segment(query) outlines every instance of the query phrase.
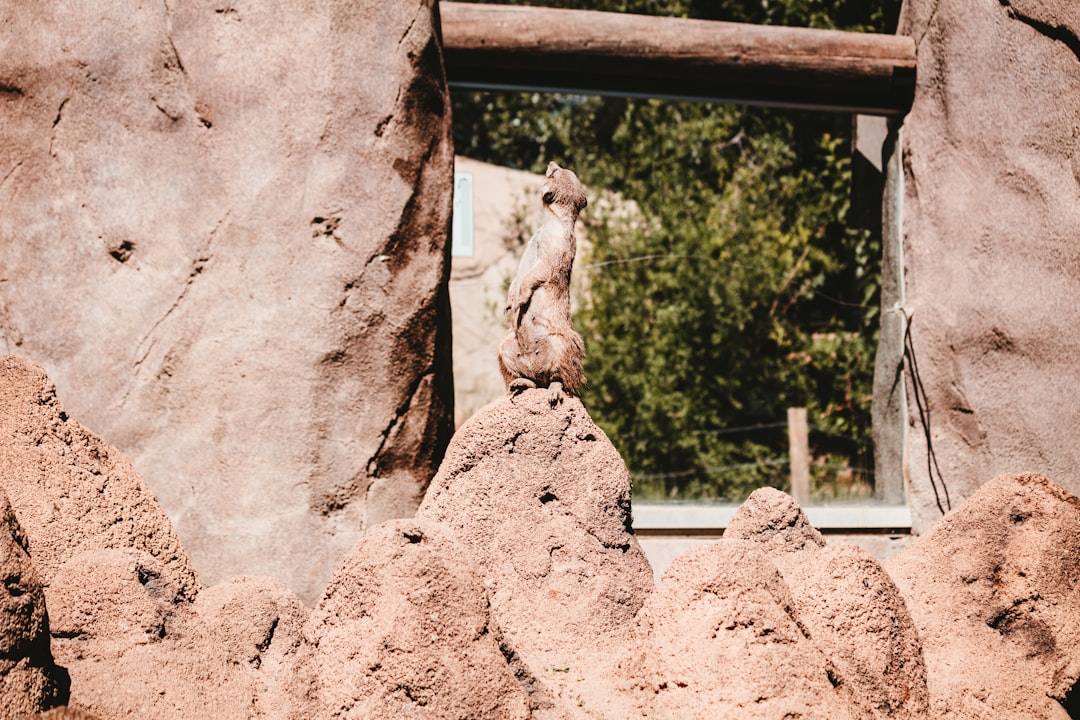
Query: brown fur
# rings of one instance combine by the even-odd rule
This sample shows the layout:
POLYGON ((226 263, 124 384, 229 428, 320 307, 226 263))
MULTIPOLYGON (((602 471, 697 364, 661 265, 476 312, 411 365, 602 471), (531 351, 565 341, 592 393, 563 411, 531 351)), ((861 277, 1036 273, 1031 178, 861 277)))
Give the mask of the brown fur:
POLYGON ((586 381, 583 370, 584 343, 572 325, 570 313, 570 275, 576 251, 575 224, 579 213, 587 204, 584 189, 575 174, 553 162, 548 165, 543 189, 544 220, 527 245, 516 276, 509 289, 505 311, 508 327, 498 352, 500 369, 510 392, 533 386, 552 387, 559 385, 569 393, 579 394, 586 381))

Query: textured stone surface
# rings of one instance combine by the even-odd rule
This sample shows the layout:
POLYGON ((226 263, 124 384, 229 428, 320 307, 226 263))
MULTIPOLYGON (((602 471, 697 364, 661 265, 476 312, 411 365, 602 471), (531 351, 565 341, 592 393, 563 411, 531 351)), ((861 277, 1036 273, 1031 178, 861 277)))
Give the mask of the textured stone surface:
POLYGON ((67 673, 53 663, 49 642, 49 627, 43 589, 28 552, 28 543, 6 496, 0 490, 0 577, 3 581, 0 591, 0 720, 14 720, 67 700, 69 680, 67 673))
POLYGON ((492 617, 502 631, 504 647, 521 682, 528 688, 533 716, 537 720, 595 717, 632 717, 640 714, 636 699, 618 691, 617 662, 628 639, 634 617, 653 587, 652 571, 631 530, 629 473, 612 445, 590 418, 579 400, 544 388, 504 397, 478 411, 454 436, 443 463, 417 515, 444 523, 476 564, 490 595, 492 617))
POLYGON ((920 718, 926 715, 928 700, 925 666, 916 629, 899 591, 876 559, 863 549, 840 542, 826 543, 820 532, 811 526, 801 507, 790 495, 770 487, 755 490, 732 518, 723 538, 750 540, 767 553, 790 592, 794 616, 818 650, 825 656, 828 677, 849 703, 855 716, 871 718, 920 718))
POLYGON ((40 368, 13 356, 0 358, 0 489, 7 493, 24 527, 34 563, 46 587, 52 583, 61 566, 76 555, 92 549, 135 548, 149 553, 162 563, 170 581, 186 598, 194 597, 199 583, 170 523, 155 498, 124 456, 67 415, 51 382, 40 368))
POLYGON ((32 720, 98 720, 98 718, 84 711, 74 708, 66 706, 62 706, 32 716, 32 720))
POLYGON ((1075 239, 1080 222, 1080 6, 1072 0, 905 0, 898 31, 917 39, 918 83, 913 106, 903 125, 905 187, 903 214, 906 306, 912 318, 911 338, 929 413, 929 446, 910 380, 908 385, 911 489, 915 529, 921 532, 940 519, 947 489, 952 508, 974 492, 979 483, 1003 473, 1034 470, 1059 479, 1074 492, 1080 492, 1080 447, 1072 437, 1080 421, 1080 385, 1052 379, 1073 376, 1080 339, 1080 248, 1075 239))
POLYGON ((312 603, 364 525, 413 513, 452 429, 446 279, 452 172, 448 106, 432 0, 400 2, 151 2, 135 6, 114 0, 54 5, 7 3, 0 6, 0 208, 0 352, 16 352, 44 365, 79 418, 128 454, 159 496, 204 578, 212 585, 240 573, 276 575, 312 603))
POLYGON ((826 657, 829 679, 848 700, 856 717, 925 719, 929 705, 926 670, 918 633, 900 592, 879 563, 865 551, 855 546, 838 543, 774 556, 773 561, 791 592, 796 615, 816 647, 826 657))
POLYGON ((788 494, 773 488, 759 488, 753 492, 734 514, 724 534, 725 538, 750 540, 760 543, 767 552, 777 554, 793 552, 807 548, 817 548, 826 545, 820 532, 813 527, 797 502, 788 494))
POLYGON ((71 705, 108 720, 133 716, 165 720, 202 720, 206 718, 285 717, 296 701, 285 693, 285 680, 300 641, 300 630, 307 613, 294 594, 272 579, 242 579, 211 589, 193 605, 168 580, 162 565, 145 553, 132 550, 95 550, 78 555, 62 568, 47 595, 53 622, 53 649, 59 663, 71 671, 71 705))
POLYGON ((336 572, 304 632, 307 642, 295 681, 296 697, 309 696, 310 704, 302 706, 296 718, 474 718, 478 720, 508 720, 529 718, 529 702, 500 649, 499 629, 493 625, 483 583, 461 547, 437 522, 398 519, 368 530, 336 572))
POLYGON ((421 511, 423 518, 391 521, 370 529, 345 559, 313 613, 277 579, 245 577, 199 591, 179 552, 155 557, 139 539, 168 537, 169 522, 118 525, 116 537, 100 532, 95 517, 153 517, 154 499, 120 471, 122 457, 65 416, 41 371, 9 358, 0 365, 22 390, 3 395, 4 449, 15 488, 64 487, 72 499, 27 503, 28 531, 23 536, 12 509, 0 508, 12 542, 0 546, 9 604, 0 603, 0 698, 17 697, 20 716, 64 701, 101 719, 202 720, 208 717, 260 717, 272 720, 343 717, 594 719, 599 718, 942 718, 946 720, 1064 718, 1080 674, 1080 501, 1038 475, 1011 476, 994 480, 888 564, 893 581, 867 552, 844 544, 824 544, 793 499, 773 490, 758 491, 735 516, 730 536, 692 549, 673 561, 657 590, 629 527, 629 482, 624 466, 575 398, 535 389, 490 404, 461 429, 421 511), (47 535, 39 525, 63 526, 64 517, 34 511, 40 505, 83 512, 92 534, 47 535), (35 537, 48 537, 53 558, 48 585, 35 591, 31 561, 35 537), (48 616, 52 654, 43 646, 48 616), (104 489, 82 484, 104 476, 104 489))
POLYGON ((478 565, 490 593, 493 613, 512 648, 521 653, 591 646, 602 647, 627 627, 653 586, 651 570, 631 531, 630 479, 624 463, 602 431, 594 424, 578 399, 539 388, 503 398, 482 409, 457 433, 417 515, 446 524, 478 565))
POLYGON ((1080 539, 1080 500, 1039 475, 1001 476, 985 485, 961 507, 945 517, 934 529, 912 542, 904 552, 889 561, 886 567, 903 595, 922 640, 931 697, 931 717, 948 720, 1066 718, 1060 704, 1080 677, 1080 539))
POLYGON ((730 539, 695 547, 672 562, 656 592, 650 596, 637 619, 636 636, 623 667, 650 718, 703 718, 712 717, 769 718, 791 717, 831 719, 854 717, 843 694, 830 682, 826 657, 816 648, 801 623, 790 590, 758 542, 730 539))

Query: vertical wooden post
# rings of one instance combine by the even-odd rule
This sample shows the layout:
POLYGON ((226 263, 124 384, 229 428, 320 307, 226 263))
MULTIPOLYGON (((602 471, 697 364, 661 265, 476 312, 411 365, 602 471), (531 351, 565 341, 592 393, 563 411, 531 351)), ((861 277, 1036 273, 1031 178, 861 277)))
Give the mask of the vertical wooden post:
POLYGON ((806 408, 787 408, 787 414, 789 445, 791 495, 802 507, 809 503, 810 488, 809 481, 809 445, 807 415, 806 408))

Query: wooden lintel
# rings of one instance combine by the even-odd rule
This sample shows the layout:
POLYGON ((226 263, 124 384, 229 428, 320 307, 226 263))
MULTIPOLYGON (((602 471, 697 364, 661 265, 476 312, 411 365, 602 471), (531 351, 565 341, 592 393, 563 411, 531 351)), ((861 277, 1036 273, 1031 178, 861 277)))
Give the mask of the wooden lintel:
POLYGON ((440 9, 448 81, 451 87, 532 90, 720 101, 885 115, 903 113, 910 107, 915 85, 915 44, 910 37, 538 7, 442 2, 440 9))

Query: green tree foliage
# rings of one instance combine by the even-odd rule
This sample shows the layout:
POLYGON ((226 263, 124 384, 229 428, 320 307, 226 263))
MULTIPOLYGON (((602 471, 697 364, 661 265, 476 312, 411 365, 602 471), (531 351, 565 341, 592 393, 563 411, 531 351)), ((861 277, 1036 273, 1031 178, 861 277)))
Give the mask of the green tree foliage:
MULTIPOLYGON (((638 498, 739 499, 759 485, 786 485, 785 408, 804 405, 810 414, 819 492, 835 492, 842 475, 828 465, 856 466, 855 479, 868 480, 870 467, 870 390, 876 337, 880 255, 879 233, 850 224, 850 117, 709 104, 535 94, 454 93, 455 144, 460 155, 539 172, 552 159, 574 169, 594 194, 607 190, 634 204, 639 213, 612 213, 596 202, 583 217, 592 250, 578 261, 576 273, 588 285, 590 302, 578 311, 577 324, 586 341, 589 384, 583 398, 592 415, 613 440, 632 470, 638 498)), ((562 7, 679 15, 746 22, 882 31, 895 19, 896 0, 825 2, 821 0, 672 0, 564 0, 562 7)))

